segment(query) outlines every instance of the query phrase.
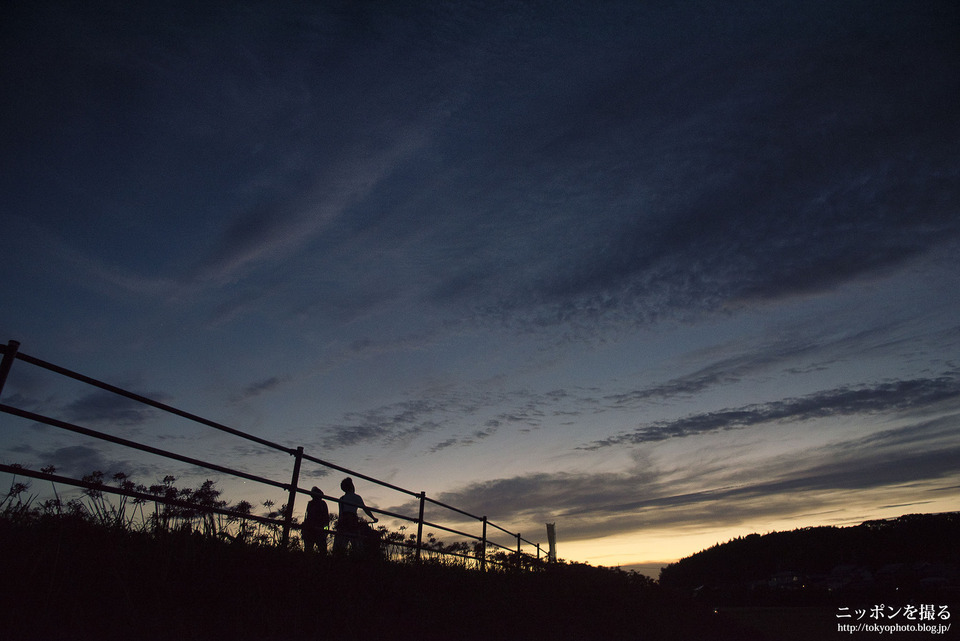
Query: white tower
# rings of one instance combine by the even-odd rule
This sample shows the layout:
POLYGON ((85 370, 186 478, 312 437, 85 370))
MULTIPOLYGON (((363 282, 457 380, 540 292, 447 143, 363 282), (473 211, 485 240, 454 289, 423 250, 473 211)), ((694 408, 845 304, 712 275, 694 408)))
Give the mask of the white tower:
POLYGON ((551 562, 557 562, 556 541, 556 536, 555 523, 546 523, 547 532, 547 536, 549 548, 548 555, 548 560, 551 562))

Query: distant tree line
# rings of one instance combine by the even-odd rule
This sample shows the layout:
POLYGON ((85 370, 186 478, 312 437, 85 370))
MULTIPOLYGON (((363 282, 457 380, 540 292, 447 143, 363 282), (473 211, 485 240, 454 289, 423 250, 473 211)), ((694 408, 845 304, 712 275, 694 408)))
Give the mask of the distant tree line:
POLYGON ((888 520, 874 520, 850 527, 809 527, 791 531, 748 535, 711 547, 663 568, 660 575, 660 585, 686 590, 705 585, 730 585, 762 580, 783 572, 793 572, 804 575, 820 575, 829 573, 839 566, 848 565, 880 568, 893 564, 941 564, 956 567, 960 564, 960 512, 934 514, 911 514, 888 520))

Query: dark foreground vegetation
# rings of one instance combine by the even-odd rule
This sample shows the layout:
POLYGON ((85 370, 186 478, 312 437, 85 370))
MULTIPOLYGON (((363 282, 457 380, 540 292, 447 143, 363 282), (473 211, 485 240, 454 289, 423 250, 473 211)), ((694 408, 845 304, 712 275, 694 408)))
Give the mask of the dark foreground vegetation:
POLYGON ((538 573, 481 573, 469 569, 310 557, 303 553, 259 547, 235 546, 193 535, 159 539, 70 525, 22 528, 3 523, 0 544, 3 548, 2 572, 6 588, 0 611, 6 639, 361 639, 748 639, 753 637, 719 623, 717 616, 685 599, 677 599, 636 576, 586 567, 566 566, 538 573))
POLYGON ((215 536, 201 527, 171 529, 155 518, 152 527, 130 527, 134 521, 113 519, 120 511, 97 512, 106 505, 95 496, 93 502, 75 502, 69 510, 58 504, 37 508, 10 500, 0 512, 0 571, 5 589, 0 604, 0 637, 12 639, 468 639, 525 639, 736 640, 761 638, 688 598, 665 590, 643 575, 574 564, 557 564, 534 571, 500 570, 484 572, 454 565, 323 556, 258 540, 215 536))

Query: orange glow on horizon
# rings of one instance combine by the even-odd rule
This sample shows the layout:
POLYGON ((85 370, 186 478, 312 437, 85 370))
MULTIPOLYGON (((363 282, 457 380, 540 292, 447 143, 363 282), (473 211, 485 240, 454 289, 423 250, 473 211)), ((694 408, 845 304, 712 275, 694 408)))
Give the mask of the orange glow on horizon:
MULTIPOLYGON (((960 498, 943 496, 912 505, 917 509, 910 509, 910 505, 887 505, 879 508, 874 505, 855 504, 817 516, 809 514, 770 519, 760 522, 755 520, 738 526, 711 527, 695 530, 689 527, 652 529, 597 538, 565 541, 563 537, 562 522, 557 524, 558 557, 566 561, 587 563, 594 566, 619 567, 626 569, 636 568, 655 579, 658 574, 651 569, 664 566, 716 545, 754 533, 763 534, 809 527, 828 526, 846 527, 858 525, 865 521, 877 519, 891 519, 913 513, 936 513, 960 511, 960 498)), ((897 494, 897 488, 888 488, 888 497, 897 494)))

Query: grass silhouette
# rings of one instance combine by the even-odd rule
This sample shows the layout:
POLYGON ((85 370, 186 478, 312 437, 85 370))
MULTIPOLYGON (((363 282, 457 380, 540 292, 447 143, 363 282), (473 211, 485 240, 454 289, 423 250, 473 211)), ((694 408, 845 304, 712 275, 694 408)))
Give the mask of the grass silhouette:
MULTIPOLYGON (((94 490, 66 504, 57 497, 36 505, 26 484, 16 482, 0 504, 0 570, 8 588, 0 609, 4 637, 14 639, 355 639, 361 637, 399 639, 756 639, 756 635, 663 588, 642 575, 570 563, 553 564, 538 571, 478 571, 456 564, 402 562, 316 555, 281 546, 268 530, 255 530, 242 537, 220 535, 246 526, 234 522, 220 521, 200 508, 193 511, 125 502, 116 505, 94 490)), ((212 483, 188 492, 177 490, 171 478, 154 489, 215 503, 223 501, 212 483)))

